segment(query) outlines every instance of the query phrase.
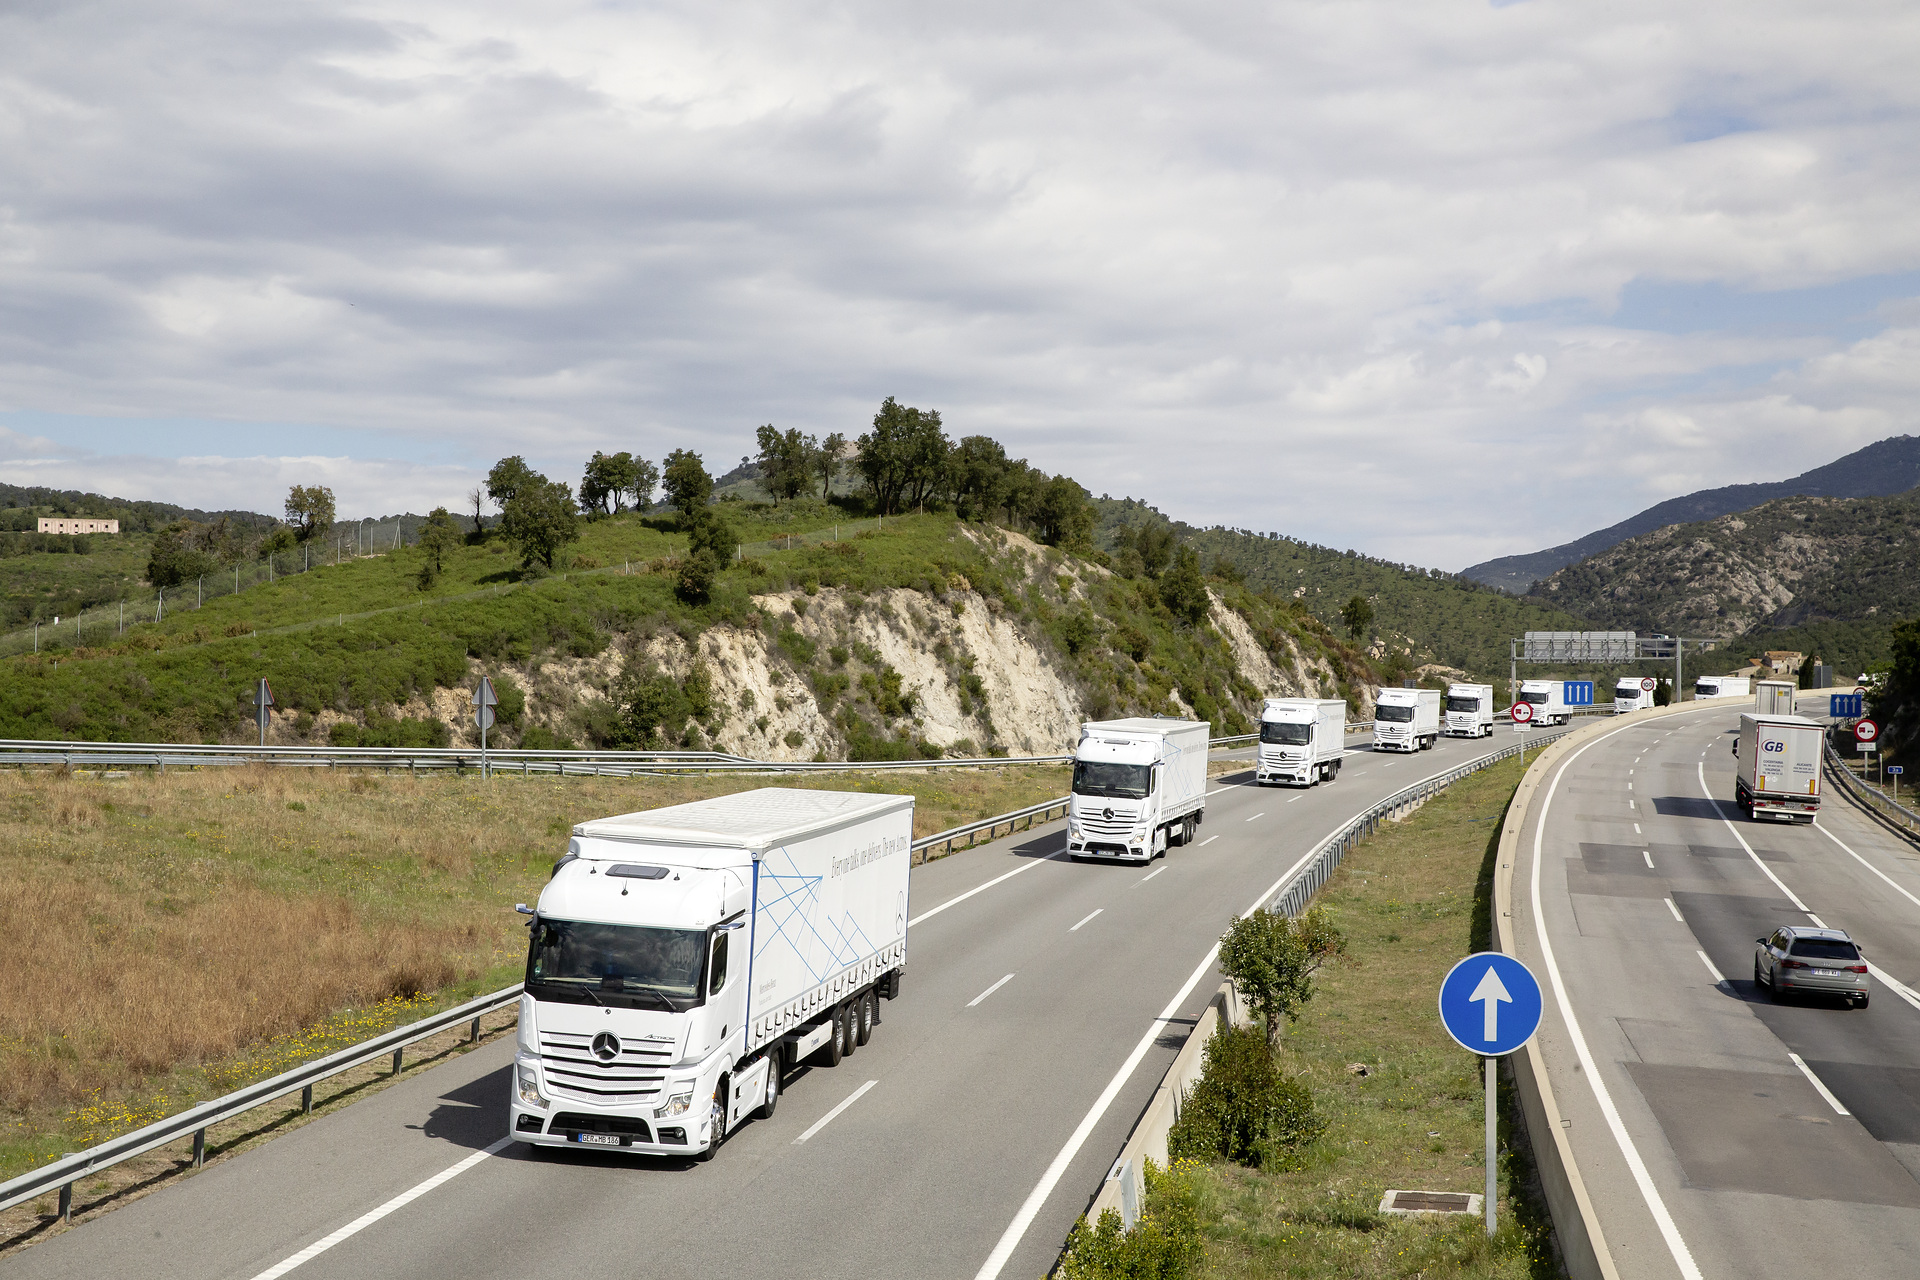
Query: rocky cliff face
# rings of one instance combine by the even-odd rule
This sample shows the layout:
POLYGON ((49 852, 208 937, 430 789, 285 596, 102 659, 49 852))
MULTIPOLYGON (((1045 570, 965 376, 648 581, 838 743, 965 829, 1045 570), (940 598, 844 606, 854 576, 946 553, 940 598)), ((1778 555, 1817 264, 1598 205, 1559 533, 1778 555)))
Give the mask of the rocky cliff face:
POLYGON ((1787 627, 1827 621, 1863 619, 1920 606, 1920 490, 1885 498, 1792 498, 1771 502, 1738 514, 1657 529, 1555 573, 1535 585, 1531 593, 1603 627, 1729 638, 1758 627, 1787 627))

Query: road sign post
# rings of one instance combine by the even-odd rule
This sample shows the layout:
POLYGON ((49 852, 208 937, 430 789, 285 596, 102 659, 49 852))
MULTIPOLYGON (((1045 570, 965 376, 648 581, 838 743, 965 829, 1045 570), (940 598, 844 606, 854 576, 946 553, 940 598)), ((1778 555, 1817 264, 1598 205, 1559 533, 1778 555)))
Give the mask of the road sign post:
POLYGON ((1898 765, 1885 766, 1885 774, 1893 779, 1893 799, 1897 804, 1898 798, 1898 789, 1900 778, 1904 771, 1904 766, 1898 765))
POLYGON ((1534 717, 1534 706, 1530 703, 1516 699, 1510 707, 1510 714, 1516 733, 1525 732, 1534 717))
POLYGON ((1456 963, 1443 981, 1438 998, 1439 1014, 1448 1033, 1465 1049, 1484 1057, 1486 1102, 1485 1189, 1482 1208, 1488 1236, 1494 1235, 1497 1225, 1497 1059, 1523 1046, 1537 1032, 1543 1009, 1542 989, 1523 963, 1501 953, 1481 951, 1456 963))
POLYGON ((256 692, 256 712, 259 735, 259 745, 265 747, 270 717, 269 712, 275 704, 269 681, 263 677, 258 680, 256 692))
POLYGON ((488 779, 490 774, 487 752, 487 732, 496 720, 494 709, 498 704, 498 698, 489 678, 483 675, 473 697, 476 722, 480 733, 483 773, 483 780, 488 779))

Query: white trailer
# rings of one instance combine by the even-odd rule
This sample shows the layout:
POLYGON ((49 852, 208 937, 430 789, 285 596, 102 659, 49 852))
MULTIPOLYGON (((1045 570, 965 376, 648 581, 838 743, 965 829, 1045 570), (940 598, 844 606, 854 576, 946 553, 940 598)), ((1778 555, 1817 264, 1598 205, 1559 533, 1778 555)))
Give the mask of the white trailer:
POLYGON ((1745 698, 1752 695, 1750 677, 1712 676, 1697 677, 1695 688, 1695 700, 1729 697, 1745 698))
POLYGON ((905 961, 913 796, 767 788, 578 824, 535 908, 518 908, 533 917, 510 1101, 509 1135, 532 1145, 601 1147, 635 1153, 710 1158, 728 1132, 751 1114, 772 1115, 786 1069, 815 1051, 831 1066, 866 1042, 879 1017, 879 999, 897 997, 905 961))
POLYGON ((1429 749, 1436 743, 1440 732, 1442 695, 1439 690, 1425 689, 1388 688, 1378 691, 1375 704, 1374 749, 1412 753, 1429 749))
POLYGON ((1622 677, 1617 680, 1613 696, 1613 709, 1615 714, 1623 714, 1654 707, 1654 680, 1646 677, 1622 677))
POLYGON ((1256 783, 1280 782, 1308 786, 1336 779, 1345 750, 1347 707, 1344 700, 1288 698, 1268 698, 1263 705, 1256 773, 1256 783))
POLYGON ((1795 712, 1797 685, 1790 681, 1759 680, 1755 684, 1755 708, 1758 715, 1780 715, 1791 716, 1795 712))
POLYGON ((1148 862, 1172 846, 1189 844, 1204 816, 1210 724, 1153 717, 1083 723, 1075 758, 1068 818, 1069 856, 1148 862))
POLYGON ((1453 683, 1448 687, 1444 704, 1444 732, 1447 736, 1468 738, 1490 736, 1494 730, 1494 690, 1491 685, 1479 684, 1453 683))
POLYGON ((1739 733, 1732 748, 1737 759, 1735 801, 1750 819, 1767 818, 1812 824, 1820 804, 1820 770, 1824 730, 1818 722, 1798 716, 1742 714, 1739 733))
POLYGON ((1567 724, 1571 718, 1565 698, 1564 682, 1557 680, 1527 680, 1520 683, 1520 699, 1533 705, 1533 717, 1530 723, 1534 726, 1567 724))

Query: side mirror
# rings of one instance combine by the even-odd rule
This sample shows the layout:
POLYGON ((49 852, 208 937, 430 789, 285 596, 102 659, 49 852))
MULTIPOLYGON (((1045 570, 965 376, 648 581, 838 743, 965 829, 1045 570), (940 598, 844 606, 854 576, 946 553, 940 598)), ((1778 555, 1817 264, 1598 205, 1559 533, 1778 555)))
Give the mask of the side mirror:
POLYGON ((525 903, 517 903, 514 908, 518 913, 530 916, 534 914, 534 910, 525 903))
POLYGON ((1767 944, 1767 939, 1765 937, 1756 938, 1756 944, 1763 945, 1767 944))

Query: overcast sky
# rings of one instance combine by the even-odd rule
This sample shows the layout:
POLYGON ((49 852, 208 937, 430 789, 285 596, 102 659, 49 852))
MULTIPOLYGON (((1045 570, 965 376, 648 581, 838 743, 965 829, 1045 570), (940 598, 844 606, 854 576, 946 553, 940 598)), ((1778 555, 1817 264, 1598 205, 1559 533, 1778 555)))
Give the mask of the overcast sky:
POLYGON ((1784 477, 1915 425, 1920 367, 1920 8, 1907 4, 1563 2, 921 4, 693 3, 135 4, 18 0, 0 13, 0 479, 276 513, 289 483, 331 484, 344 517, 454 504, 494 459, 512 452, 571 482, 591 451, 697 449, 717 474, 750 450, 756 424, 858 434, 886 395, 941 412, 951 435, 992 433, 1017 456, 1196 523, 1247 526, 1444 568, 1557 543, 1699 486, 1784 477))

